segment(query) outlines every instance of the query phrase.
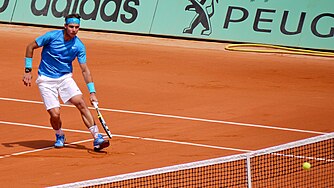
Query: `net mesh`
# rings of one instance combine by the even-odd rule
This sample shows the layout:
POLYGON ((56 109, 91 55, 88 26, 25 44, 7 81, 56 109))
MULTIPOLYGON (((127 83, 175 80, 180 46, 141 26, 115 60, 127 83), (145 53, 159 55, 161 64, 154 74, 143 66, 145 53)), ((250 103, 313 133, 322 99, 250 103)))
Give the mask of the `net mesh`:
POLYGON ((156 187, 169 187, 167 188, 186 187, 196 188, 203 187, 217 187, 226 188, 231 187, 244 188, 264 188, 262 187, 280 188, 284 187, 323 188, 334 187, 334 133, 324 135, 303 140, 273 147, 244 154, 230 156, 184 164, 121 175, 98 179, 56 186, 53 187, 131 187, 147 187, 151 188, 156 187), (309 162, 312 167, 306 170, 301 167, 304 162, 309 162))
MULTIPOLYGON (((236 161, 233 161, 229 163, 223 163, 201 167, 194 168, 159 174, 144 177, 136 178, 100 185, 100 187, 167 187, 171 188, 190 187, 194 188, 213 187, 220 185, 223 187, 247 187, 247 181, 245 167, 245 160, 240 160, 236 161)), ((86 186, 89 187, 96 187, 94 186, 86 186)))
POLYGON ((327 140, 288 149, 268 154, 256 156, 251 158, 252 180, 252 186, 255 187, 303 187, 305 188, 310 187, 320 187, 324 188, 329 187, 334 187, 334 165, 333 161, 334 143, 333 139, 327 140), (308 170, 303 170, 302 166, 304 162, 309 162, 312 167, 308 170))

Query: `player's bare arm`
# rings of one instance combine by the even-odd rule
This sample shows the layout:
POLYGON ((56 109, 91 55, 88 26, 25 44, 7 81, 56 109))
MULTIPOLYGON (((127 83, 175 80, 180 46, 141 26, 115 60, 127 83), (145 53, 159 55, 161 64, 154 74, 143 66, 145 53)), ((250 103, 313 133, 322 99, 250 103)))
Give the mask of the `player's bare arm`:
POLYGON ((90 101, 92 102, 96 102, 98 101, 96 95, 95 88, 94 88, 92 76, 88 67, 86 63, 82 63, 84 64, 80 64, 80 67, 82 71, 82 74, 86 83, 89 88, 92 87, 90 90, 90 101), (94 90, 91 90, 92 89, 94 90))
MULTIPOLYGON (((32 78, 31 70, 32 71, 31 65, 27 65, 27 63, 26 62, 25 72, 23 76, 23 79, 22 79, 25 86, 31 86, 32 78)), ((30 43, 29 43, 26 48, 26 52, 25 57, 29 59, 29 57, 31 62, 32 60, 34 48, 35 49, 39 47, 35 41, 34 41, 30 43)))

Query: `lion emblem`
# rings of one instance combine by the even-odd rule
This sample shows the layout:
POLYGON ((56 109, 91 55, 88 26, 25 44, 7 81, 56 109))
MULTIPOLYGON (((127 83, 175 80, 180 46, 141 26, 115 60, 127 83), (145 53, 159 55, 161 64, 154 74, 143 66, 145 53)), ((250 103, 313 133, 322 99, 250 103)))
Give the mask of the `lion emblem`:
MULTIPOLYGON (((214 6, 215 0, 188 0, 191 4, 186 6, 185 9, 187 11, 194 11, 197 13, 196 14, 188 27, 183 30, 183 34, 184 33, 192 34, 194 29, 200 24, 205 28, 201 31, 201 35, 210 35, 212 32, 211 23, 210 19, 214 14, 214 6)), ((218 3, 218 0, 216 0, 216 3, 218 3)))

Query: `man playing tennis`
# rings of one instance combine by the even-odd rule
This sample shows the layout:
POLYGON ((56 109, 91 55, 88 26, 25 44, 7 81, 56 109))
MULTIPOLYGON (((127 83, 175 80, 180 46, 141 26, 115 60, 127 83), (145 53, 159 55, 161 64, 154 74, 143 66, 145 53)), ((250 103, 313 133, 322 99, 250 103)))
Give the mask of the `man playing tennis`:
POLYGON ((57 148, 64 147, 65 139, 65 135, 61 128, 62 126, 62 122, 60 116, 60 103, 57 96, 59 96, 65 104, 74 104, 80 112, 84 123, 93 135, 94 139, 93 145, 95 150, 98 151, 109 146, 109 141, 104 139, 100 133, 92 115, 89 110, 85 102, 82 94, 72 77, 72 63, 75 58, 78 60, 82 73, 84 79, 90 93, 90 102, 97 102, 96 92, 90 71, 86 63, 86 52, 85 47, 81 40, 76 36, 79 30, 80 24, 80 15, 76 14, 71 14, 65 17, 64 29, 50 31, 41 36, 40 36, 27 46, 25 57, 25 72, 23 78, 24 85, 31 86, 32 78, 31 72, 32 70, 32 59, 34 50, 40 47, 44 47, 41 53, 41 59, 38 71, 38 76, 36 83, 38 86, 46 109, 50 116, 50 122, 56 134, 56 141, 54 145, 57 148))

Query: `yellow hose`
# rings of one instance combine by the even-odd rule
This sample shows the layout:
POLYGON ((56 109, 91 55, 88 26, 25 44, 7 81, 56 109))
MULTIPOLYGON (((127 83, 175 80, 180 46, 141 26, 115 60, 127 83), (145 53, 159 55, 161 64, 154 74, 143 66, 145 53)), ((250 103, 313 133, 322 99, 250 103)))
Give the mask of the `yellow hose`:
POLYGON ((326 52, 322 51, 310 50, 294 48, 285 47, 272 45, 260 44, 230 44, 225 47, 226 50, 235 51, 249 52, 266 53, 281 53, 288 54, 307 55, 317 56, 328 57, 334 57, 334 53, 332 52, 326 52), (259 49, 252 49, 238 48, 240 47, 258 47, 271 48, 275 50, 259 49))

